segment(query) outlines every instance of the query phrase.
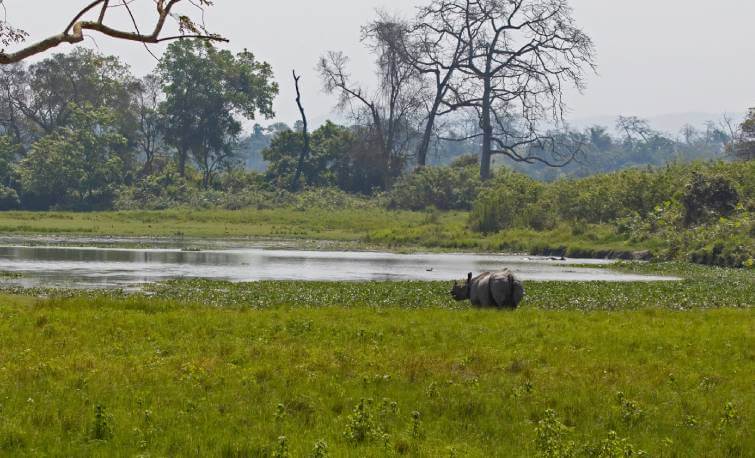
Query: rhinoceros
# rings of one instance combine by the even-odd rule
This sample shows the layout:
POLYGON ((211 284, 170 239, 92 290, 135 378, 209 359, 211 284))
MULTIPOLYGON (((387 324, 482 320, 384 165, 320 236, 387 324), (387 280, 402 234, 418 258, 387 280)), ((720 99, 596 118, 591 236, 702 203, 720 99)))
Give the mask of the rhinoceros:
POLYGON ((470 300, 474 306, 500 308, 517 308, 524 295, 523 283, 508 269, 496 272, 485 272, 473 278, 470 272, 465 284, 460 285, 455 281, 451 294, 456 301, 470 300))

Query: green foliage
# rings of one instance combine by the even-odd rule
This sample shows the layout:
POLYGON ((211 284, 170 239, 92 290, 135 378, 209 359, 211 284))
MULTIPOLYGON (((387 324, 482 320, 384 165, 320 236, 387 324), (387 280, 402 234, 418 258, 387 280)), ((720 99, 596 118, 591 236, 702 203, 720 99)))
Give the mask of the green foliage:
POLYGON ((64 208, 93 209, 111 207, 117 189, 124 181, 124 163, 129 161, 128 153, 124 148, 127 140, 115 129, 115 114, 107 109, 95 109, 90 106, 79 107, 71 105, 69 109, 71 118, 67 126, 59 128, 35 143, 26 157, 19 162, 18 173, 25 198, 38 203, 38 207, 43 209, 53 206, 64 208))
POLYGON ((98 404, 95 409, 95 414, 93 423, 91 428, 90 437, 92 440, 105 441, 111 439, 113 435, 112 425, 113 417, 107 413, 104 407, 98 404))
POLYGON ((371 406, 372 408, 372 400, 365 401, 363 398, 354 408, 352 414, 347 417, 346 427, 343 434, 346 441, 352 444, 359 444, 382 437, 382 432, 376 424, 372 417, 371 406))
POLYGON ((680 201, 684 209, 684 223, 688 226, 707 221, 714 218, 731 216, 736 209, 739 202, 739 196, 731 181, 722 176, 705 176, 699 173, 693 173, 690 181, 687 185, 680 201))
POLYGON ((8 186, 12 185, 15 177, 14 168, 17 159, 21 152, 20 146, 8 135, 2 135, 0 138, 0 185, 4 186, 8 186))
POLYGON ((740 134, 735 140, 733 144, 729 145, 728 152, 736 159, 742 161, 750 161, 755 160, 755 108, 750 108, 748 116, 739 128, 740 134))
POLYGON ((322 440, 318 440, 315 444, 311 453, 309 456, 311 458, 325 458, 330 456, 328 450, 329 450, 328 446, 326 442, 322 440))
POLYGON ((559 421, 555 411, 551 409, 546 409, 544 416, 537 424, 535 445, 539 456, 545 458, 568 458, 574 456, 574 452, 575 446, 574 442, 567 439, 569 430, 564 424, 559 421))
POLYGON ((15 189, 0 185, 0 211, 15 210, 20 207, 20 200, 18 195, 15 189))
POLYGON ((125 137, 131 137, 137 122, 132 106, 132 92, 136 83, 128 66, 121 62, 118 57, 102 55, 94 51, 83 48, 77 48, 69 53, 58 53, 31 65, 27 69, 21 69, 22 75, 17 90, 22 91, 32 99, 21 102, 29 108, 21 111, 29 123, 13 126, 21 131, 29 131, 21 136, 24 140, 37 139, 41 136, 50 134, 57 130, 79 122, 81 108, 88 107, 112 113, 111 123, 119 133, 125 137))
POLYGON ((470 210, 482 186, 479 176, 479 165, 476 161, 472 164, 460 162, 449 167, 425 167, 404 175, 398 179, 387 195, 389 208, 412 210, 422 210, 430 207, 442 210, 470 210))
POLYGON ((626 458, 647 456, 647 453, 641 450, 637 450, 626 438, 619 438, 618 434, 614 431, 609 431, 607 438, 594 445, 587 445, 584 449, 584 455, 597 458, 626 458))
POLYGON ((474 204, 474 208, 470 216, 472 229, 485 233, 491 233, 514 227, 528 227, 540 230, 554 228, 555 220, 538 210, 543 205, 542 198, 545 187, 543 184, 521 174, 506 170, 498 172, 490 184, 482 190, 474 204))
MULTIPOLYGON (((655 255, 667 259, 687 259, 695 262, 736 267, 747 266, 755 255, 752 239, 754 228, 751 215, 755 204, 755 161, 735 164, 717 163, 667 166, 659 170, 629 170, 577 180, 560 180, 546 185, 514 172, 504 171, 479 193, 470 217, 471 229, 484 233, 493 233, 514 228, 526 228, 540 231, 555 228, 561 220, 570 228, 573 235, 580 237, 596 237, 588 232, 590 225, 607 224, 614 226, 616 234, 632 243, 655 245, 655 255)), ((574 256, 579 250, 571 250, 574 256)))
MULTIPOLYGON (((305 159, 302 170, 302 180, 307 187, 327 187, 347 184, 350 171, 348 166, 349 156, 356 147, 356 139, 353 133, 348 129, 334 124, 329 121, 311 133, 309 154, 305 159)), ((262 155, 268 164, 267 173, 268 179, 278 187, 285 189, 289 187, 294 176, 304 141, 302 132, 288 130, 280 133, 274 137, 269 147, 262 151, 262 155)), ((360 191, 357 189, 349 189, 345 186, 341 188, 347 191, 360 191)))
POLYGON ((203 185, 208 188, 212 183, 215 173, 231 159, 242 127, 236 115, 252 120, 259 113, 267 117, 273 117, 272 100, 278 92, 278 86, 272 79, 272 69, 268 63, 258 63, 250 52, 244 51, 235 56, 229 51, 216 49, 211 43, 203 40, 179 40, 169 46, 158 67, 158 72, 163 82, 166 98, 161 107, 166 119, 166 133, 171 145, 177 149, 178 174, 184 176, 187 157, 190 152, 203 174, 203 185))

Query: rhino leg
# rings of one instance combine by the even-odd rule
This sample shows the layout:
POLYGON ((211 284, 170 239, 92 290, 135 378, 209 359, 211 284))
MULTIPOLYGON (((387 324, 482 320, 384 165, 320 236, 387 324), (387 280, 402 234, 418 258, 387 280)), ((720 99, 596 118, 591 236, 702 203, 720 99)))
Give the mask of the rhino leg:
POLYGON ((518 279, 514 278, 512 285, 513 290, 512 295, 512 305, 515 309, 522 300, 524 296, 524 288, 522 282, 518 279))

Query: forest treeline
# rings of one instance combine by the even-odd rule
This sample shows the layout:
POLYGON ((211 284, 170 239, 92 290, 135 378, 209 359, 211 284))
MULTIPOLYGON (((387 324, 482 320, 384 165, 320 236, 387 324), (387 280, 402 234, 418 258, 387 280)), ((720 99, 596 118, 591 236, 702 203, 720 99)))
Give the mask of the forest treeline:
MULTIPOLYGON (((324 124, 305 134, 300 122, 291 127, 279 122, 265 128, 256 123, 249 134, 243 132, 244 120, 274 116, 272 101, 279 90, 270 67, 246 51, 235 55, 199 41, 173 42, 153 74, 137 79, 118 58, 80 49, 68 54, 56 54, 31 65, 20 64, 0 68, 0 206, 4 209, 33 209, 103 210, 122 207, 135 200, 150 207, 181 205, 205 195, 241 195, 243 190, 288 190, 299 167, 299 187, 334 187, 348 193, 371 195, 393 189, 418 170, 416 156, 407 151, 401 158, 401 170, 394 176, 384 165, 384 157, 376 144, 373 126, 355 119, 351 125, 324 124), (307 155, 301 157, 307 137, 307 155)), ((579 155, 562 167, 550 167, 543 163, 501 162, 503 166, 549 181, 562 177, 580 177, 632 167, 713 158, 748 158, 755 140, 755 113, 743 125, 727 134, 721 126, 711 123, 703 131, 687 126, 676 140, 650 128, 646 121, 629 117, 618 117, 615 131, 597 126, 568 135, 582 138, 579 155)), ((459 119, 455 125, 443 127, 454 139, 431 141, 427 164, 448 165, 457 157, 473 154, 479 171, 479 139, 460 132, 475 130, 468 120, 459 119)), ((423 138, 420 128, 408 136, 417 144, 423 138)))

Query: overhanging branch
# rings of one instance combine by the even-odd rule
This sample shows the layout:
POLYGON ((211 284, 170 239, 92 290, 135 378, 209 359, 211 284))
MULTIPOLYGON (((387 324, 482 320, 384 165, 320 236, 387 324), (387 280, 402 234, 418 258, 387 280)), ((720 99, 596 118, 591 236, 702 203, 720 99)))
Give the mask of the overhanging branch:
MULTIPOLYGON (((155 0, 157 21, 151 33, 147 34, 140 33, 137 26, 135 31, 122 30, 108 26, 105 22, 105 11, 109 8, 128 5, 109 5, 109 0, 95 0, 78 12, 62 33, 51 36, 12 53, 0 51, 0 65, 6 65, 16 63, 34 55, 39 54, 63 44, 76 44, 84 40, 84 32, 89 31, 96 32, 113 38, 147 44, 155 44, 167 41, 190 38, 227 42, 228 40, 216 34, 209 33, 202 24, 196 24, 186 16, 179 16, 175 19, 179 22, 180 34, 164 37, 160 36, 164 29, 168 17, 173 16, 172 12, 175 6, 187 0, 155 0), (99 8, 99 14, 97 20, 83 20, 89 13, 99 8)), ((212 2, 208 0, 199 0, 199 6, 211 6, 212 2)))

